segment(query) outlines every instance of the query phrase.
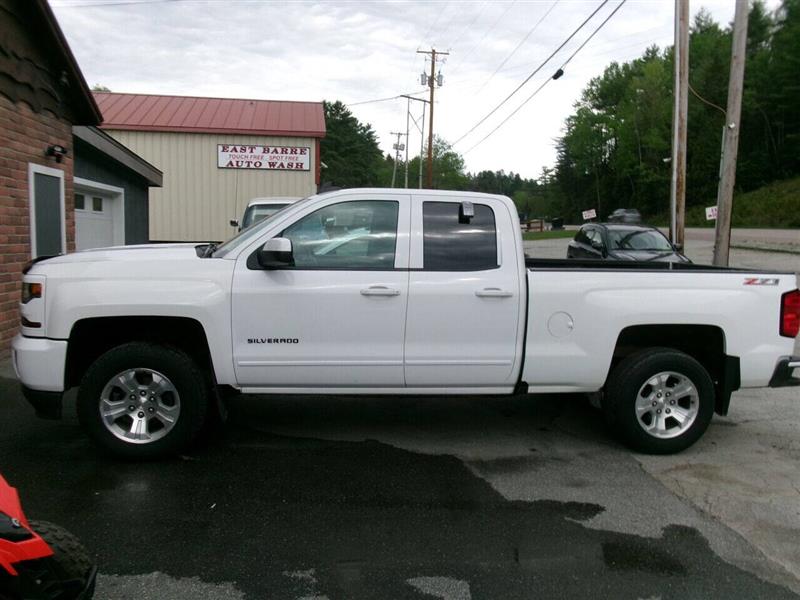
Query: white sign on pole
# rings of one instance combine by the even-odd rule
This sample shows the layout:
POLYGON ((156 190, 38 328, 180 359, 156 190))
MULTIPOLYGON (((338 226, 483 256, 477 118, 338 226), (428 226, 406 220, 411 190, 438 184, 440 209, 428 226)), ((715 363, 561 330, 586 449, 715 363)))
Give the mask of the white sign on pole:
POLYGON ((712 207, 707 207, 705 208, 706 220, 716 220, 717 218, 717 206, 710 206, 712 207))
POLYGON ((310 171, 310 147, 305 147, 253 145, 226 144, 218 144, 218 168, 310 171))
POLYGON ((596 210, 594 209, 588 209, 590 210, 583 211, 582 214, 583 219, 586 220, 592 219, 596 218, 596 210))

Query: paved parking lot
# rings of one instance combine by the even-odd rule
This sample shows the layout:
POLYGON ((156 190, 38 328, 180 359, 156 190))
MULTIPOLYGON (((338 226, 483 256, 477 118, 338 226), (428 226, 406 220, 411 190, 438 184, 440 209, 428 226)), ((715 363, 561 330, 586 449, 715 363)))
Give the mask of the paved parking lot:
MULTIPOLYGON (((607 436, 598 413, 579 395, 510 398, 242 398, 233 403, 231 420, 221 432, 178 459, 143 464, 114 461, 92 447, 80 431, 69 404, 65 422, 37 421, 10 378, 0 378, 0 470, 21 492, 28 515, 63 524, 81 537, 100 564, 97 599, 438 598, 461 599, 601 597, 620 598, 791 598, 800 594, 800 402, 796 389, 736 392, 729 419, 715 418, 705 438, 678 456, 650 457, 633 454, 607 436)), ((785 255, 757 253, 760 261, 784 261, 785 255)))
POLYGON ((595 411, 580 397, 387 399, 383 398, 300 398, 272 401, 257 397, 238 400, 225 430, 181 458, 146 465, 112 460, 89 445, 72 416, 62 423, 35 420, 10 379, 0 379, 4 418, 0 447, 4 475, 21 489, 28 514, 64 524, 81 537, 99 561, 98 599, 416 598, 526 598, 603 597, 625 598, 794 597, 800 590, 797 574, 798 492, 789 488, 799 480, 796 397, 775 390, 758 399, 735 398, 733 420, 716 419, 702 442, 678 457, 635 457, 607 436, 595 411), (784 513, 775 510, 782 495, 784 513))

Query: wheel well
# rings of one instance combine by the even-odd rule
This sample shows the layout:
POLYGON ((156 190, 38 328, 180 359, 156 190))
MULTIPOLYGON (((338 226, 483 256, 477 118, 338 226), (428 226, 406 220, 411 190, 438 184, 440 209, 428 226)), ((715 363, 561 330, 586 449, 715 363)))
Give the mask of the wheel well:
POLYGON ((614 351, 610 372, 626 357, 641 350, 654 347, 664 347, 673 348, 691 356, 707 370, 715 386, 716 394, 716 403, 715 410, 720 414, 727 414, 730 392, 738 388, 738 360, 725 355, 725 338, 723 330, 717 326, 705 325, 639 325, 624 328, 618 338, 614 351))
POLYGON ((125 343, 135 341, 143 341, 170 345, 186 352, 213 381, 213 367, 207 339, 202 325, 194 319, 182 317, 134 316, 136 317, 103 317, 80 320, 73 325, 68 342, 65 377, 65 389, 79 385, 81 378, 90 365, 100 356, 110 349, 125 343))

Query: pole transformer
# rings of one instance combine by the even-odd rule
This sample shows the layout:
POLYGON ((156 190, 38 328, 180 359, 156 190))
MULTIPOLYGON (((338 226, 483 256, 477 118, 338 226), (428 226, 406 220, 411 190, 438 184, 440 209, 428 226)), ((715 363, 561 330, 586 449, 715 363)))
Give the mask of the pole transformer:
MULTIPOLYGON (((434 105, 434 93, 437 82, 436 64, 437 56, 445 56, 450 54, 447 52, 438 52, 433 48, 429 51, 424 51, 418 50, 417 53, 430 55, 431 59, 431 67, 430 74, 427 79, 427 84, 430 90, 429 102, 430 108, 428 142, 427 169, 427 188, 432 189, 433 185, 433 127, 434 105)), ((442 85, 441 77, 439 77, 438 86, 442 85)))
POLYGON ((391 132, 391 135, 397 136, 396 143, 393 144, 393 148, 395 151, 395 157, 394 162, 392 179, 391 186, 393 188, 395 187, 397 167, 397 163, 399 159, 400 152, 405 149, 406 144, 401 144, 400 141, 401 136, 406 135, 402 132, 391 132))

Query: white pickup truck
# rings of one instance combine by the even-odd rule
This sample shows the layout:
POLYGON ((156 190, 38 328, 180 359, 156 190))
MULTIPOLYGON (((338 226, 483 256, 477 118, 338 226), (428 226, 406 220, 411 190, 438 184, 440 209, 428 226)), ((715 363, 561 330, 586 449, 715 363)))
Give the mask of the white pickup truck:
POLYGON ((731 392, 741 387, 799 385, 800 358, 791 356, 800 323, 800 298, 795 274, 745 271, 669 263, 620 263, 525 259, 516 207, 508 197, 465 192, 357 189, 319 195, 294 203, 222 245, 151 245, 97 249, 35 261, 25 269, 21 306, 21 332, 13 342, 13 361, 25 395, 42 417, 60 417, 63 392, 78 385, 77 410, 82 425, 96 442, 121 456, 148 458, 175 452, 186 446, 221 408, 222 392, 265 394, 476 394, 597 393, 610 426, 634 449, 655 454, 681 451, 702 436, 714 413, 727 414, 731 392))

